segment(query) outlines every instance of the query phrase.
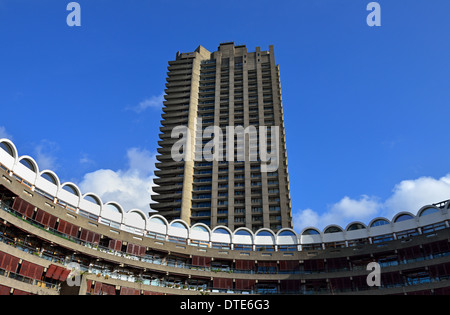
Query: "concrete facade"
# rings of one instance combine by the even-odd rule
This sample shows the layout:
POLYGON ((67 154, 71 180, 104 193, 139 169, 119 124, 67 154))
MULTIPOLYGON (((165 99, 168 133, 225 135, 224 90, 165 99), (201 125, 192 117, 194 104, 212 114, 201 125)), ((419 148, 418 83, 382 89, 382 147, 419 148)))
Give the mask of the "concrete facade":
POLYGON ((255 52, 248 52, 245 46, 236 46, 232 43, 222 43, 216 51, 211 53, 201 46, 191 53, 177 53, 176 60, 169 62, 164 109, 158 153, 159 151, 155 183, 159 186, 153 189, 158 194, 151 197, 156 203, 150 206, 169 220, 180 218, 190 225, 197 223, 203 223, 212 228, 219 225, 226 226, 233 230, 244 226, 254 232, 262 228, 266 228, 277 231, 283 228, 292 228, 292 220, 281 92, 279 67, 275 64, 274 49, 271 45, 268 51, 262 51, 258 46, 255 52), (245 144, 235 142, 232 148, 220 145, 224 158, 208 161, 202 158, 202 151, 214 137, 202 138, 202 131, 209 126, 218 126, 225 138, 228 126, 254 127, 259 131, 259 126, 278 127, 277 146, 275 150, 278 154, 275 171, 269 172, 262 171, 263 161, 253 159, 250 155, 251 149, 260 149, 262 136, 260 132, 253 148, 249 138, 245 144), (193 161, 174 162, 171 156, 171 149, 177 139, 171 137, 173 128, 184 124, 191 131, 190 146, 192 156, 197 158, 193 161), (245 160, 238 159, 237 153, 245 147, 245 160))

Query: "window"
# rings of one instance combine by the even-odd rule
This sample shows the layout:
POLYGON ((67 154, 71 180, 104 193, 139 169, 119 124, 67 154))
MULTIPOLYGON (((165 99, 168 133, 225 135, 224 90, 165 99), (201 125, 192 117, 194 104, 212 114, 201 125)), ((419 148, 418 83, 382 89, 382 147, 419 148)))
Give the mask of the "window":
POLYGON ((324 232, 326 234, 333 233, 342 232, 342 229, 336 226, 331 226, 327 228, 324 232))
POLYGON ((348 231, 352 231, 361 229, 365 229, 366 228, 363 224, 357 223, 353 223, 355 224, 350 225, 347 230, 348 231))
POLYGON ((67 184, 69 185, 65 185, 61 188, 64 190, 74 195, 79 196, 79 194, 75 188, 71 185, 67 184))
POLYGON ((435 208, 427 208, 425 209, 421 212, 419 216, 429 215, 430 214, 438 212, 439 210, 435 208))
POLYGON ((6 151, 10 156, 14 157, 14 152, 11 146, 5 142, 1 142, 0 144, 0 148, 6 151))
POLYGON ((35 167, 31 161, 25 158, 24 158, 20 160, 20 163, 29 169, 34 172, 36 172, 36 168, 35 167))
POLYGON ((320 235, 320 234, 317 230, 313 229, 309 229, 305 230, 302 234, 303 235, 320 235))
POLYGON ((389 224, 390 223, 386 220, 384 219, 379 219, 375 221, 371 224, 371 227, 373 227, 385 225, 389 224))
POLYGON ((400 222, 408 220, 413 219, 413 216, 412 216, 408 214, 403 214, 399 216, 398 216, 395 221, 396 222, 400 222))

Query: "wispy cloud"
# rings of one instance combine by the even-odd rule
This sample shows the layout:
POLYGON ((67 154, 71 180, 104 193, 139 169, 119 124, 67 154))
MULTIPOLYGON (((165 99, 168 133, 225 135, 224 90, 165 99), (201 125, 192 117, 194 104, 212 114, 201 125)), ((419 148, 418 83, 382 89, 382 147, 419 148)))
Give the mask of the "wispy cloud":
POLYGON ((390 220, 398 213, 402 211, 406 211, 416 214, 419 209, 426 205, 439 202, 450 199, 450 173, 445 176, 438 179, 430 177, 422 177, 415 179, 402 181, 393 188, 392 193, 384 202, 377 197, 364 195, 356 199, 353 199, 347 196, 329 207, 323 212, 319 212, 309 208, 300 210, 293 213, 293 219, 294 229, 298 232, 309 226, 313 226, 321 230, 331 224, 336 224, 344 228, 353 221, 361 221, 366 224, 376 217, 384 217, 390 220))
POLYGON ((135 106, 128 107, 125 109, 135 111, 136 113, 140 113, 148 109, 149 108, 154 108, 158 109, 162 108, 163 103, 164 99, 164 92, 157 96, 152 96, 150 97, 145 99, 135 106))
POLYGON ((35 159, 41 170, 49 169, 54 171, 58 169, 56 154, 59 149, 59 147, 56 143, 46 139, 42 139, 34 148, 34 155, 35 159))
POLYGON ((0 126, 0 138, 6 138, 10 140, 12 140, 12 135, 11 135, 7 132, 5 127, 4 126, 0 126))
POLYGON ((94 165, 95 163, 95 161, 89 157, 89 155, 85 153, 84 152, 81 156, 80 160, 79 158, 79 163, 82 165, 88 166, 90 165, 94 165))

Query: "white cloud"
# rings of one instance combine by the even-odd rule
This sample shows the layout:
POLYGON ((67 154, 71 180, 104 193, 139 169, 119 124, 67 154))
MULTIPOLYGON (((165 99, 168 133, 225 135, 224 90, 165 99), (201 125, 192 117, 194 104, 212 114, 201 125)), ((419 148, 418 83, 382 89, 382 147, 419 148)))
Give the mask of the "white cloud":
POLYGON ((11 140, 12 140, 12 135, 8 134, 5 127, 4 126, 0 126, 0 138, 5 138, 11 140))
POLYGON ((336 224, 345 228, 347 224, 353 221, 359 221, 366 222, 377 216, 382 206, 377 200, 377 198, 371 197, 365 195, 356 200, 346 196, 336 203, 330 206, 327 211, 320 213, 310 209, 301 210, 294 214, 294 228, 297 232, 301 232, 302 229, 308 226, 312 226, 320 229, 321 230, 328 225, 332 224, 336 224))
POLYGON ((79 158, 79 163, 83 165, 94 165, 95 163, 95 161, 90 158, 87 154, 83 153, 80 159, 79 158))
POLYGON ((421 207, 446 200, 450 199, 450 173, 445 176, 438 179, 430 177, 423 177, 412 180, 405 180, 396 185, 393 190, 391 196, 384 201, 380 201, 378 197, 371 197, 364 195, 357 199, 353 199, 347 196, 343 198, 338 202, 332 205, 325 212, 320 212, 309 209, 299 210, 293 213, 293 220, 294 228, 297 232, 301 232, 305 227, 312 226, 322 230, 328 225, 332 224, 336 224, 344 228, 352 221, 361 221, 367 225, 374 218, 379 216, 384 217, 390 220, 398 213, 402 211, 407 211, 416 214, 421 207))
POLYGON ((390 219, 397 213, 403 211, 408 211, 415 214, 422 206, 450 199, 450 173, 445 176, 438 179, 435 179, 431 177, 423 177, 413 180, 405 180, 396 185, 393 190, 393 195, 385 202, 386 210, 386 215, 390 219))
POLYGON ((58 166, 56 162, 56 151, 58 151, 58 145, 54 142, 44 139, 40 143, 34 147, 34 157, 38 165, 40 170, 48 169, 54 171, 58 169, 58 166))
POLYGON ((140 113, 144 111, 149 108, 155 108, 159 109, 162 108, 163 103, 164 99, 164 92, 157 96, 152 96, 142 101, 137 105, 133 107, 129 107, 126 109, 130 109, 136 112, 136 113, 140 113))
POLYGON ((127 151, 128 165, 127 169, 114 171, 109 169, 102 169, 85 174, 82 180, 79 184, 80 189, 85 193, 92 192, 100 196, 105 203, 109 201, 116 201, 123 207, 126 212, 134 208, 147 212, 150 210, 149 205, 151 198, 154 174, 153 174, 156 158, 149 151, 136 148, 132 148, 127 151))

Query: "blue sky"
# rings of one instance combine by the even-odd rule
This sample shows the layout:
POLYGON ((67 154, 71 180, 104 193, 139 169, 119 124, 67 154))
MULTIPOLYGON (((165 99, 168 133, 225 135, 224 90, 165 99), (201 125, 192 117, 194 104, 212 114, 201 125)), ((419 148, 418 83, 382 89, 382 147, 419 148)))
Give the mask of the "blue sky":
MULTIPOLYGON (((391 219, 394 212, 405 211, 416 212, 422 204, 450 199, 449 131, 450 103, 450 25, 448 0, 414 0, 378 1, 381 7, 381 27, 369 27, 366 23, 368 0, 222 1, 77 1, 81 7, 81 27, 69 27, 66 23, 68 0, 0 0, 0 135, 12 138, 20 153, 34 157, 43 168, 54 169, 62 181, 71 181, 102 196, 104 203, 112 198, 127 203, 145 194, 151 184, 161 116, 161 99, 169 60, 173 60, 177 51, 189 52, 201 45, 213 52, 221 42, 230 41, 246 45, 251 52, 258 46, 265 50, 274 44, 276 62, 280 65, 293 215, 297 231, 308 225, 345 224, 357 219, 367 224, 375 216, 382 215, 391 219)), ((144 199, 134 206, 144 207, 148 200, 144 199)))

